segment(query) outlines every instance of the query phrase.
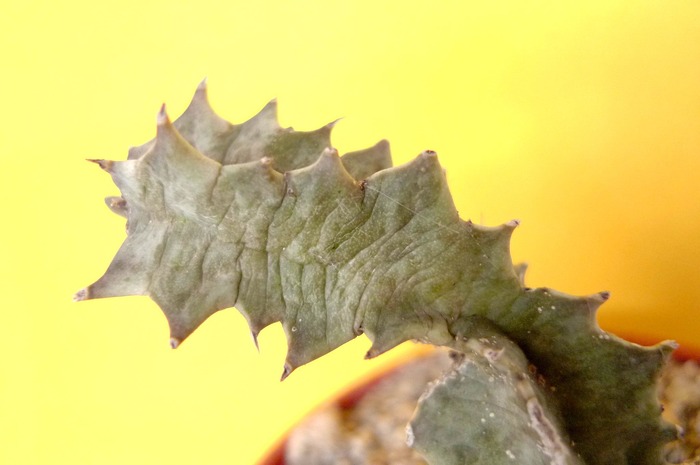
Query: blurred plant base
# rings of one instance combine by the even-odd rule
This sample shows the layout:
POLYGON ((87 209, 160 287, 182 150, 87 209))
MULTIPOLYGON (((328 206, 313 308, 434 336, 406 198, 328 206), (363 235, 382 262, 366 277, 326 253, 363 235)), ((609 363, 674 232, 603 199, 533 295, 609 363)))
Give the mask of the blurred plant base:
MULTIPOLYGON (((384 372, 360 383, 313 411, 276 444, 257 465, 322 465, 338 463, 357 465, 369 463, 376 464, 427 465, 426 461, 416 452, 406 445, 406 427, 427 384, 438 378, 452 366, 448 350, 421 348, 384 372)), ((700 351, 688 347, 677 350, 660 378, 658 388, 659 398, 664 408, 663 419, 677 425, 682 432, 679 439, 669 444, 665 452, 665 458, 669 463, 687 465, 700 464, 700 351)))

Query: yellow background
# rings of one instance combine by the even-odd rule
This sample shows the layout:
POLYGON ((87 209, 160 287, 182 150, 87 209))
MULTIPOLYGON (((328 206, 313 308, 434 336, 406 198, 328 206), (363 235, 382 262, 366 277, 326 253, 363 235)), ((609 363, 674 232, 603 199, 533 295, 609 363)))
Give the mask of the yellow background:
POLYGON ((391 140, 395 161, 404 162, 427 147, 439 152, 462 216, 491 226, 516 218, 523 221, 512 242, 514 258, 530 262, 529 285, 545 285, 576 294, 612 290, 612 299, 600 312, 601 325, 613 331, 650 341, 671 338, 698 349, 700 234, 700 3, 693 1, 341 1, 119 1, 4 1, 0 13, 0 203, 2 210, 0 253, 0 464, 251 464, 305 412, 349 383, 401 357, 401 350, 371 362, 361 360, 369 342, 363 337, 280 382, 285 340, 278 325, 262 332, 260 354, 253 348, 243 318, 235 311, 219 312, 176 351, 169 350, 167 324, 154 303, 139 297, 72 303, 71 294, 100 277, 124 237, 124 220, 107 211, 101 198, 118 193, 107 176, 84 158, 124 159, 127 148, 152 138, 158 106, 165 101, 174 118, 185 108, 198 82, 207 75, 213 108, 235 123, 249 118, 274 96, 279 99, 281 124, 308 131, 342 116, 332 140, 342 152, 366 147, 385 137, 391 140))

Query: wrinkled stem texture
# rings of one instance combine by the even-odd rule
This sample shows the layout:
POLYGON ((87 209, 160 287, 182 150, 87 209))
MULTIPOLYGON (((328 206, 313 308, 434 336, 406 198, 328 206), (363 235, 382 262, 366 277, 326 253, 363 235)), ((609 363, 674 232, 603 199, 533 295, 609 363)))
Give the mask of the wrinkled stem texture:
POLYGON ((126 295, 148 295, 160 306, 169 321, 172 347, 176 347, 215 311, 235 306, 247 319, 254 338, 265 326, 281 321, 289 343, 283 376, 363 333, 373 342, 367 356, 374 357, 409 339, 452 347, 466 354, 463 363, 430 390, 411 425, 416 446, 433 463, 532 463, 616 465, 662 463, 661 449, 673 430, 661 423, 653 386, 673 344, 644 348, 624 341, 601 330, 595 322, 595 311, 609 296, 605 292, 579 298, 550 290, 524 288, 521 268, 513 267, 508 246, 517 220, 490 229, 459 218, 436 154, 427 150, 405 165, 392 168, 388 142, 341 156, 330 145, 331 124, 307 133, 279 127, 274 100, 249 121, 235 126, 217 116, 209 106, 202 83, 184 114, 173 123, 161 108, 155 140, 131 149, 126 161, 95 160, 113 179, 123 195, 106 199, 109 209, 127 218, 127 237, 103 277, 77 294, 77 300, 126 295))

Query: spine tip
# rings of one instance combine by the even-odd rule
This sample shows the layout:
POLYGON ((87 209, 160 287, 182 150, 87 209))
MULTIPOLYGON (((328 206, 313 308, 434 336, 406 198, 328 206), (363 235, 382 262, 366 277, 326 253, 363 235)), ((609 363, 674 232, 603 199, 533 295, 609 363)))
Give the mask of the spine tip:
POLYGON ((259 354, 260 350, 258 340, 258 332, 254 331, 251 331, 250 333, 254 344, 259 354))
POLYGON ((323 156, 335 158, 339 156, 337 149, 330 147, 328 147, 323 150, 322 155, 323 156))
POLYGON ((163 103, 158 113, 157 118, 157 122, 158 126, 162 126, 170 122, 167 114, 166 111, 166 107, 165 103, 163 103))
POLYGON ((87 159, 89 162, 97 164, 101 167, 100 168, 108 172, 110 172, 113 166, 114 162, 110 160, 98 159, 87 159))
POLYGON ((669 354, 674 351, 678 349, 681 345, 677 342, 672 340, 667 340, 660 343, 661 349, 665 354, 669 354))
POLYGON ((73 299, 74 302, 84 301, 89 299, 89 293, 88 288, 83 288, 74 294, 73 299))
POLYGON ((288 363, 285 363, 282 375, 280 381, 284 381, 293 371, 294 370, 292 366, 288 363))
POLYGON ((324 127, 330 130, 334 128, 335 126, 342 118, 339 118, 329 123, 324 127))

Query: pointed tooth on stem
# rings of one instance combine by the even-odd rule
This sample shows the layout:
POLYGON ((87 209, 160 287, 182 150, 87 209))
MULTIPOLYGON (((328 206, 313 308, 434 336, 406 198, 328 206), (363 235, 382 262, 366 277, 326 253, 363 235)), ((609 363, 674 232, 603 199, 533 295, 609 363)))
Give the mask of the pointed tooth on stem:
POLYGON ((123 217, 127 217, 127 207, 126 200, 122 197, 115 196, 105 197, 105 203, 110 210, 115 213, 123 217))
POLYGON ((173 349, 177 349, 181 343, 181 340, 178 339, 174 337, 171 337, 169 343, 171 348, 173 349))
POLYGON ((260 352, 260 350, 258 340, 258 332, 251 330, 250 333, 254 344, 258 352, 259 354, 260 352))
POLYGON ((337 149, 331 147, 327 147, 322 151, 322 156, 334 158, 337 158, 339 155, 337 149))
POLYGON ((528 266, 529 265, 525 262, 515 264, 514 269, 517 276, 521 286, 525 287, 525 278, 528 266))
POLYGON ((278 126, 277 121, 277 98, 271 100, 255 115, 246 123, 248 123, 251 121, 274 121, 275 125, 278 126))
POLYGON ((158 126, 162 126, 167 124, 171 122, 170 121, 166 111, 166 105, 167 104, 163 103, 158 113, 157 118, 157 124, 158 126))
POLYGON ((83 301, 85 300, 89 300, 90 297, 88 288, 84 288, 75 293, 72 300, 75 302, 83 301))
POLYGON ((339 118, 325 125, 325 128, 332 129, 336 126, 335 125, 343 118, 339 118))
POLYGON ((504 224, 506 225, 505 226, 511 229, 515 229, 516 228, 520 225, 520 220, 516 219, 513 219, 504 224))
POLYGON ((671 340, 666 340, 658 344, 659 349, 665 357, 669 357, 673 351, 677 350, 681 345, 675 341, 671 340))
POLYGON ((593 316, 597 312, 598 308, 610 298, 610 292, 606 291, 601 291, 601 292, 594 294, 584 298, 587 305, 588 310, 593 316))
POLYGON ((374 358, 386 352, 389 349, 377 347, 376 345, 372 345, 368 351, 366 353, 364 358, 365 360, 369 360, 374 358))
POLYGON ((105 170, 103 171, 111 172, 114 162, 110 160, 100 159, 86 159, 86 161, 99 165, 101 169, 105 170))
POLYGON ((294 368, 289 363, 285 363, 282 376, 281 377, 280 381, 283 381, 293 372, 294 368))

